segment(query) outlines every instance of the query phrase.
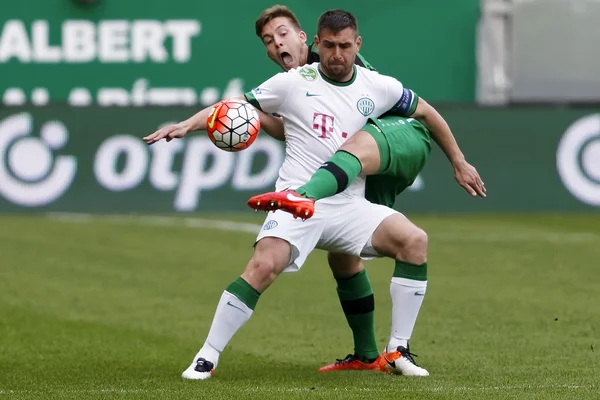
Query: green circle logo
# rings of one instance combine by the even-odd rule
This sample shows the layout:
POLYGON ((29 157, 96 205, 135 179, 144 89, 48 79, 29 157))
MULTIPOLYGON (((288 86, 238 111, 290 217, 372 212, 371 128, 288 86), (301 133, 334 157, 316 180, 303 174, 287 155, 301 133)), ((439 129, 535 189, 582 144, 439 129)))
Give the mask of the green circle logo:
POLYGON ((303 68, 299 70, 299 73, 305 80, 310 81, 315 81, 317 78, 317 72, 314 68, 308 67, 303 67, 303 68))

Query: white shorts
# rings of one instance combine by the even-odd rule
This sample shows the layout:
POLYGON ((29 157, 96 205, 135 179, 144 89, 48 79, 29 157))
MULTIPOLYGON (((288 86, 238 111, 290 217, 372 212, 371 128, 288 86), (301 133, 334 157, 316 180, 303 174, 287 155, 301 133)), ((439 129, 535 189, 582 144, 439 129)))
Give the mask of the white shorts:
POLYGON ((388 207, 372 203, 361 197, 354 197, 334 202, 320 200, 316 203, 314 215, 309 220, 294 219, 291 214, 281 211, 269 212, 256 240, 257 242, 264 237, 274 237, 284 239, 292 245, 292 253, 289 266, 283 271, 298 271, 315 247, 324 250, 358 256, 371 257, 378 255, 370 245, 372 235, 383 220, 389 216, 399 212, 388 207))

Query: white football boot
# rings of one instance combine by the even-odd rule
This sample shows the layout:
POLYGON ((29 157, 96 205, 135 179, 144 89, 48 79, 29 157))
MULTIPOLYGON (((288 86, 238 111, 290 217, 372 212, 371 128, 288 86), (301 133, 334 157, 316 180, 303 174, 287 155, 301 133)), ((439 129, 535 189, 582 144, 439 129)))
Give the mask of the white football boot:
POLYGON ((417 365, 412 356, 417 356, 409 352, 409 347, 398 346, 397 349, 390 352, 384 352, 383 356, 387 364, 386 369, 391 373, 407 376, 429 376, 429 372, 425 369, 417 365))
POLYGON ((205 359, 200 357, 187 368, 182 374, 182 379, 197 380, 205 380, 210 378, 214 374, 215 364, 205 359))

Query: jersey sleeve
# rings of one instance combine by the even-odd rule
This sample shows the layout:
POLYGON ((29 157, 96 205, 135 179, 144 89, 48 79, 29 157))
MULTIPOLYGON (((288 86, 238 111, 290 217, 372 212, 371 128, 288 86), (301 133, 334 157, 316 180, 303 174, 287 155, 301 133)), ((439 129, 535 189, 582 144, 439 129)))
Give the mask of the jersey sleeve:
POLYGON ((269 113, 277 113, 280 109, 281 105, 285 102, 293 85, 292 84, 293 76, 289 73, 278 73, 259 86, 244 94, 246 99, 246 100, 261 111, 269 113))
POLYGON ((415 113, 418 103, 418 97, 416 93, 410 89, 406 88, 397 80, 391 77, 388 77, 388 99, 392 105, 388 112, 394 115, 408 117, 415 113))

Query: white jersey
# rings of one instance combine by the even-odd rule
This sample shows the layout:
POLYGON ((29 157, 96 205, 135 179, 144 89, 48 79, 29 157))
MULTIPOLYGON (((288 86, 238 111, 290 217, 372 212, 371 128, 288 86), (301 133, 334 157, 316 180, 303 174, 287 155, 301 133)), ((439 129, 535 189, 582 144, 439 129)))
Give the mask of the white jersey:
MULTIPOLYGON (((403 101, 404 86, 394 78, 355 65, 352 79, 344 83, 332 81, 320 72, 318 63, 313 63, 274 76, 245 95, 247 100, 262 111, 269 113, 275 113, 283 117, 286 142, 286 155, 276 183, 276 190, 295 189, 308 181, 316 170, 340 148, 345 141, 361 129, 370 117, 374 119, 403 101)), ((364 196, 365 177, 358 177, 345 191, 331 198, 332 201, 338 196, 364 196)))

